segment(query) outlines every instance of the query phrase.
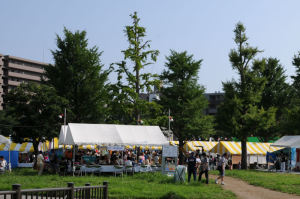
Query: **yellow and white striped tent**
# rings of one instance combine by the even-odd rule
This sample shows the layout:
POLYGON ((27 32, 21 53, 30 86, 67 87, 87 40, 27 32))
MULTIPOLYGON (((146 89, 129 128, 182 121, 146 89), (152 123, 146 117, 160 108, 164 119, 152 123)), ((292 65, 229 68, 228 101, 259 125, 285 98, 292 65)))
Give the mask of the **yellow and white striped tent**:
MULTIPOLYGON (((212 148, 218 144, 218 142, 210 141, 189 141, 184 144, 184 150, 188 152, 189 151, 203 150, 202 149, 202 147, 205 152, 209 152, 212 148)), ((179 143, 179 141, 170 141, 170 145, 178 145, 179 143)))
MULTIPOLYGON (((23 153, 34 152, 33 144, 30 142, 25 142, 23 143, 12 143, 9 148, 9 145, 7 144, 0 144, 0 151, 9 151, 7 150, 14 151, 18 151, 23 153)), ((58 138, 55 138, 51 141, 47 141, 39 144, 38 149, 40 151, 41 151, 45 152, 50 150, 51 149, 56 149, 63 148, 64 146, 58 144, 58 138)), ((79 149, 89 149, 91 150, 96 148, 96 146, 90 145, 86 145, 82 146, 79 146, 79 149)), ((72 146, 66 145, 65 148, 68 149, 72 149, 72 146)))
POLYGON ((203 147, 204 152, 210 152, 211 149, 218 144, 218 142, 210 141, 190 141, 186 143, 185 144, 185 148, 184 146, 185 151, 191 151, 202 150, 203 147))
POLYGON ((28 142, 26 142, 21 144, 15 143, 11 143, 11 145, 10 146, 5 144, 1 144, 0 147, 0 151, 17 151, 26 153, 28 152, 32 152, 34 151, 32 143, 28 142))
MULTIPOLYGON (((226 152, 227 153, 229 153, 233 155, 241 155, 242 150, 241 149, 241 142, 227 141, 222 141, 212 148, 210 152, 222 154, 226 152)), ((269 152, 273 152, 282 149, 282 147, 270 147, 270 145, 271 143, 251 142, 247 142, 247 154, 250 155, 266 155, 268 151, 269 152)))

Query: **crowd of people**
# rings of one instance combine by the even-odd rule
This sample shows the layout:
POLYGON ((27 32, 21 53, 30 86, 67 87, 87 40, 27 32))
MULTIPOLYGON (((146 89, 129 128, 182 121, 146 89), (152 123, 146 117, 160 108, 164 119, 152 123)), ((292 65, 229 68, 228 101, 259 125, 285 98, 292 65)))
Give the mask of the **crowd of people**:
POLYGON ((216 159, 211 156, 209 156, 205 153, 199 154, 201 153, 196 153, 196 155, 193 151, 186 159, 186 161, 188 168, 188 182, 190 182, 192 174, 193 176, 194 181, 196 181, 197 172, 199 174, 198 181, 201 181, 203 173, 204 175, 205 173, 206 183, 207 185, 209 181, 209 174, 208 176, 209 170, 210 170, 216 166, 218 171, 219 171, 219 177, 215 180, 216 184, 218 184, 218 180, 221 179, 221 184, 224 185, 224 181, 225 171, 226 165, 228 165, 228 157, 227 153, 224 153, 221 157, 217 155, 216 159))
POLYGON ((142 150, 138 155, 136 150, 127 149, 123 151, 96 150, 79 150, 75 153, 75 157, 73 157, 73 150, 65 150, 64 152, 61 150, 56 151, 52 150, 49 152, 40 152, 35 159, 34 154, 32 158, 37 161, 33 163, 38 171, 38 175, 42 175, 43 171, 47 171, 52 173, 63 172, 72 172, 73 166, 80 165, 123 165, 127 166, 144 165, 161 165, 161 152, 157 151, 142 150), (73 162, 73 158, 75 158, 75 162, 73 162))

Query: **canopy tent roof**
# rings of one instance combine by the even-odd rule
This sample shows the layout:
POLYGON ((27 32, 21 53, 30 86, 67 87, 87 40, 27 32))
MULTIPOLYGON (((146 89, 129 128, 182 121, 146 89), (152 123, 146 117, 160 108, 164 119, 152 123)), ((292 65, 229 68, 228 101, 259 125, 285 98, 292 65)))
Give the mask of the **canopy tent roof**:
MULTIPOLYGON (((34 152, 33 144, 30 142, 25 142, 23 143, 11 143, 10 145, 8 144, 0 144, 0 151, 18 151, 23 153, 34 152)), ((38 147, 39 151, 48 151, 48 150, 53 148, 53 146, 52 142, 47 141, 43 143, 40 143, 38 147)), ((54 148, 58 148, 58 146, 59 145, 55 144, 54 148)), ((58 143, 58 139, 56 137, 56 143, 58 143)))
POLYGON ((296 148, 300 148, 300 135, 296 136, 284 136, 275 142, 276 143, 271 144, 271 146, 284 147, 296 148))
MULTIPOLYGON (((222 154, 226 152, 231 154, 234 155, 241 155, 242 152, 241 147, 241 142, 227 141, 221 141, 215 146, 211 149, 211 152, 216 153, 222 154)), ((251 142, 247 142, 247 154, 250 155, 266 155, 268 151, 269 152, 273 152, 282 149, 281 147, 275 147, 269 146, 272 144, 271 143, 251 142)))
MULTIPOLYGON (((218 144, 218 142, 212 141, 189 141, 184 144, 184 150, 187 151, 194 151, 201 150, 203 148, 204 151, 206 152, 210 152, 210 151, 214 146, 218 144)), ((170 141, 170 145, 178 145, 179 143, 179 141, 170 141)))
POLYGON ((59 138, 58 144, 64 144, 66 138, 66 134, 68 126, 69 125, 62 125, 61 128, 59 138))
POLYGON ((0 144, 10 144, 11 143, 10 139, 5 137, 1 135, 0 136, 0 144))
POLYGON ((159 146, 168 144, 167 140, 158 126, 148 126, 126 125, 100 124, 89 124, 69 123, 68 126, 66 136, 64 141, 62 140, 59 141, 60 143, 70 145, 95 145, 93 144, 102 145, 128 145, 159 146))
POLYGON ((212 141, 190 141, 192 142, 187 142, 191 144, 196 148, 202 148, 203 146, 203 150, 206 152, 209 152, 212 148, 218 144, 218 142, 212 141))

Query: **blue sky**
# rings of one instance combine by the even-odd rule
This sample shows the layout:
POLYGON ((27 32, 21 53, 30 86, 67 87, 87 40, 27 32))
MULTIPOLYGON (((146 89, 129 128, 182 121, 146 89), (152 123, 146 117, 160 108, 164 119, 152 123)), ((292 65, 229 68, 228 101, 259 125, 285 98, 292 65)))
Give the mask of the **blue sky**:
POLYGON ((293 75, 294 69, 291 63, 293 57, 300 49, 300 1, 284 0, 220 0, 210 1, 190 0, 186 1, 168 0, 153 0, 149 1, 141 0, 114 0, 108 1, 84 0, 53 0, 49 1, 35 0, 2 0, 1 5, 0 53, 12 55, 46 62, 53 63, 52 56, 50 50, 56 49, 55 38, 56 34, 62 35, 63 27, 73 30, 86 30, 90 46, 96 45, 103 51, 102 62, 107 68, 110 63, 121 61, 123 57, 120 51, 128 47, 123 31, 124 26, 131 23, 129 15, 136 10, 141 20, 141 24, 147 28, 147 39, 152 40, 152 48, 161 51, 157 62, 145 71, 159 74, 164 69, 165 57, 170 54, 170 49, 178 51, 188 51, 188 53, 193 54, 195 59, 204 59, 199 74, 199 83, 205 86, 207 92, 222 91, 222 81, 230 80, 237 77, 230 64, 228 57, 229 50, 234 47, 233 36, 233 30, 236 23, 240 20, 246 27, 250 45, 257 46, 264 51, 259 57, 275 57, 279 59, 284 67, 288 76, 293 75))

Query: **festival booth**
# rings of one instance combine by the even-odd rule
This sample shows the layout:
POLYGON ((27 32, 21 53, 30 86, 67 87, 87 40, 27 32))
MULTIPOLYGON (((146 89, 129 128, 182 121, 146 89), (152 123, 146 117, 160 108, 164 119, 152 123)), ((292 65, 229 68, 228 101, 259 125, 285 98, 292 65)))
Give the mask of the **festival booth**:
POLYGON ((300 136, 298 135, 296 136, 284 136, 271 145, 271 146, 276 147, 287 148, 289 156, 289 164, 288 168, 300 170, 300 136))
MULTIPOLYGON (((211 141, 188 141, 184 144, 183 148, 185 152, 194 152, 198 151, 203 152, 207 152, 207 153, 211 151, 211 149, 215 147, 218 143, 219 142, 211 141)), ((178 146, 179 145, 179 141, 170 141, 170 145, 174 146, 178 146)))
MULTIPOLYGON (((262 164, 267 164, 266 157, 267 152, 272 151, 280 150, 282 148, 278 147, 274 147, 270 146, 271 143, 250 142, 247 142, 247 148, 248 164, 255 164, 253 163, 262 164)), ((217 153, 221 155, 225 152, 231 154, 232 164, 235 165, 239 164, 241 161, 241 157, 242 151, 241 146, 241 142, 227 141, 220 141, 216 146, 212 148, 210 152, 215 153, 217 153)))
MULTIPOLYGON (((122 158, 125 147, 130 147, 141 146, 146 148, 153 147, 160 147, 168 144, 167 140, 158 126, 147 126, 125 125, 101 124, 87 124, 69 123, 67 128, 61 128, 66 130, 62 130, 60 135, 59 144, 64 145, 71 145, 75 146, 73 149, 73 157, 75 156, 76 149, 81 145, 85 146, 88 145, 96 145, 100 148, 106 147, 107 151, 120 151, 121 154, 122 152, 122 158)), ((113 165, 98 165, 93 169, 101 173, 106 172, 118 173, 125 169, 121 165, 117 167, 113 165)), ((152 170, 150 168, 142 168, 134 167, 135 172, 152 170)), ((84 172, 86 171, 83 165, 80 170, 84 172)), ((73 163, 75 159, 73 159, 73 163)))
MULTIPOLYGON (((12 168, 21 167, 26 167, 30 168, 33 167, 33 156, 34 148, 32 142, 28 142, 18 143, 10 142, 12 143, 4 143, 0 144, 0 153, 5 157, 7 156, 9 160, 9 153, 11 153, 11 158, 12 168)), ((40 142, 38 146, 38 150, 43 152, 47 152, 51 150, 52 149, 57 149, 59 148, 58 143, 58 138, 55 138, 51 141, 40 142)))
POLYGON ((191 151, 196 152, 194 151, 200 150, 202 152, 210 152, 212 148, 218 144, 218 142, 212 141, 187 141, 189 142, 185 143, 184 147, 185 151, 191 151))

